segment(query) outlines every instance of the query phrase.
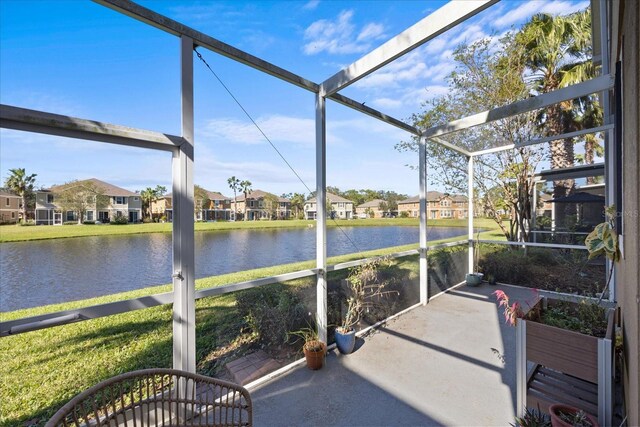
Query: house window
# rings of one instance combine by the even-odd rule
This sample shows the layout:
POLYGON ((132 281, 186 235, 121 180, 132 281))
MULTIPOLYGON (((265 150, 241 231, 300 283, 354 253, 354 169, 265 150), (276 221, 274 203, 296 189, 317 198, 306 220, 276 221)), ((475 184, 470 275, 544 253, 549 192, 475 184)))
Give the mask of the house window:
POLYGON ((75 220, 74 216, 75 216, 73 211, 67 211, 66 214, 66 221, 73 221, 75 220))
POLYGON ((441 213, 441 217, 444 218, 451 218, 452 216, 452 211, 450 210, 442 210, 441 213))
POLYGON ((47 194, 47 203, 53 203, 54 199, 54 195, 52 194, 47 194))
POLYGON ((450 207, 451 205, 451 201, 447 199, 444 199, 440 201, 440 206, 443 207, 450 207))
POLYGON ((7 196, 6 201, 6 206, 10 206, 10 200, 7 196))
POLYGON ((431 213, 431 219, 436 219, 437 213, 435 210, 432 210, 431 213))
POLYGON ((93 221, 94 219, 94 212, 92 211, 87 211, 86 214, 86 220, 89 221, 93 221))
POLYGON ((254 206, 254 201, 252 200, 250 201, 249 202, 249 207, 253 208, 254 206))
POLYGON ((15 219, 15 212, 12 211, 11 214, 11 218, 14 219, 15 219))
POLYGON ((133 197, 134 201, 139 201, 139 197, 134 197, 134 199, 133 197))
POLYGON ((125 197, 121 196, 116 196, 114 197, 113 198, 113 203, 116 204, 125 204, 125 197))

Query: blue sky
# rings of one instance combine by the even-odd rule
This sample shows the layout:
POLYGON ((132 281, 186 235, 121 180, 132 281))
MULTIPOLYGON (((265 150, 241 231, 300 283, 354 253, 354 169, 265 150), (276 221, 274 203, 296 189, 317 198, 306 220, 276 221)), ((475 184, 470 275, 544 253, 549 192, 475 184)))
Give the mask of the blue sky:
MULTIPOLYGON (((0 5, 0 103, 174 134, 180 134, 179 40, 175 37, 89 1, 1 0, 0 5)), ((279 2, 207 1, 146 1, 139 3, 220 40, 319 83, 443 5, 444 1, 291 1, 279 2)), ((341 93, 402 120, 419 111, 424 100, 446 92, 445 77, 454 67, 450 54, 460 42, 471 42, 494 32, 501 33, 521 24, 535 12, 568 13, 588 6, 588 1, 503 1, 346 89, 341 93)), ((278 193, 307 192, 211 74, 194 56, 196 100, 196 159, 195 182, 210 190, 231 194, 226 182, 231 175, 252 181, 254 188, 278 193)), ((10 168, 22 167, 38 175, 38 185, 46 187, 76 179, 95 177, 134 191, 159 184, 171 187, 170 154, 1 129, 0 176, 4 182, 10 168)), ((409 137, 407 133, 329 101, 327 109, 327 184, 342 188, 391 190, 412 195, 418 192, 417 173, 405 165, 417 163, 414 155, 394 151, 394 144, 409 137)), ((315 190, 314 94, 200 48, 203 56, 311 188, 315 190)))

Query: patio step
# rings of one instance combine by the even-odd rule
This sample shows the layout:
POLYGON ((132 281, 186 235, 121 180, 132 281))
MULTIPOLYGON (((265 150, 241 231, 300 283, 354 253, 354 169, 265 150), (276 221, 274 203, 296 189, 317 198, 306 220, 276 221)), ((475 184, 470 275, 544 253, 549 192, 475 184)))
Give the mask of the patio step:
POLYGON ((247 384, 281 367, 281 364, 268 356, 263 350, 260 350, 242 357, 226 364, 225 367, 236 383, 243 385, 247 384))

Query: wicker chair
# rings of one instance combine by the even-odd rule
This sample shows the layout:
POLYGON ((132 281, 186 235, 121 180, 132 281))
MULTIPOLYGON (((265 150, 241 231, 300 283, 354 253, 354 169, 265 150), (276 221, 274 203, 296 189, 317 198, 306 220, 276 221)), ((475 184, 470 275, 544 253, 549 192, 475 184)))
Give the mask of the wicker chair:
POLYGON ((252 403, 248 391, 240 385, 200 375, 172 369, 147 369, 122 374, 102 382, 79 394, 60 409, 47 423, 45 427, 62 426, 227 426, 252 426, 252 403))

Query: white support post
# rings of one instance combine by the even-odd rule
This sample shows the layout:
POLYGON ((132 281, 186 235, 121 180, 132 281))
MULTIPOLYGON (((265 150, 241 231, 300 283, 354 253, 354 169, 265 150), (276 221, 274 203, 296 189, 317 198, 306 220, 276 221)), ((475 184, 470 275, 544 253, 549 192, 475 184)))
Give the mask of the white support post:
POLYGON ((468 273, 474 273, 474 235, 473 237, 474 229, 474 200, 473 196, 474 192, 474 173, 473 156, 469 156, 468 159, 468 242, 468 273))
POLYGON ((428 287, 428 278, 427 247, 428 242, 427 237, 427 202, 426 198, 427 192, 427 177, 426 154, 426 138, 420 136, 419 141, 419 181, 420 201, 419 254, 419 273, 420 301, 423 305, 427 304, 429 298, 428 287))
POLYGON ((317 207, 316 214, 316 254, 317 280, 317 310, 316 317, 318 333, 320 340, 327 343, 327 286, 326 269, 327 265, 326 244, 326 125, 326 99, 323 92, 319 92, 316 96, 316 203, 317 207))
MULTIPOLYGON (((610 206, 616 202, 616 195, 619 190, 616 186, 616 156, 617 156, 615 143, 614 130, 610 128, 609 132, 604 132, 605 162, 605 180, 606 184, 605 205, 610 206)), ((600 15, 600 34, 601 64, 601 74, 606 75, 610 73, 610 57, 608 35, 608 27, 607 0, 599 0, 600 15)), ((610 88, 603 90, 601 96, 603 112, 604 125, 608 125, 612 123, 610 99, 610 88)), ((606 273, 608 277, 610 269, 614 269, 609 287, 609 295, 608 299, 611 301, 616 301, 616 278, 614 265, 608 258, 606 261, 606 273)), ((622 208, 618 205, 617 209, 622 208)))
POLYGON ((518 318, 516 325, 516 405, 515 412, 517 417, 523 417, 527 403, 527 370, 526 347, 526 321, 518 318))
POLYGON ((613 374, 613 362, 612 357, 613 351, 611 339, 598 339, 598 402, 598 421, 600 425, 605 426, 612 425, 613 405, 612 382, 614 381, 613 374))
POLYGON ((195 279, 194 256, 194 218, 193 150, 194 134, 193 94, 193 42, 191 38, 183 36, 181 40, 181 97, 182 136, 185 141, 174 153, 172 161, 173 185, 173 289, 174 296, 173 311, 173 368, 195 373, 196 368, 195 353, 195 279))

